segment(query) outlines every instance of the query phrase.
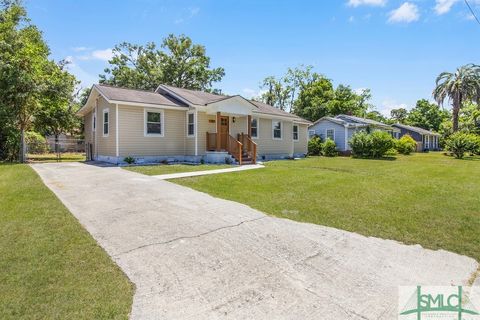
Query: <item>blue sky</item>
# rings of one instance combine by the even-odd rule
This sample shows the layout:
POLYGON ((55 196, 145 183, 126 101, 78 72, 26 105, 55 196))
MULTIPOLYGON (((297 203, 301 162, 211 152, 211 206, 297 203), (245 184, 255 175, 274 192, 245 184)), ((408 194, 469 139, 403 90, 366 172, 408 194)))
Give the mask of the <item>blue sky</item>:
MULTIPOLYGON (((240 94, 248 97, 258 94, 260 81, 268 75, 282 76, 287 68, 302 64, 314 66, 314 70, 327 76, 337 84, 349 84, 353 89, 370 88, 373 94, 373 102, 382 113, 388 114, 390 109, 402 106, 410 109, 419 98, 430 98, 436 76, 443 71, 454 71, 456 67, 468 63, 479 63, 478 54, 480 47, 480 25, 475 22, 463 0, 416 0, 404 1, 390 0, 258 1, 208 0, 203 1, 107 0, 100 1, 48 0, 25 0, 32 21, 43 31, 55 60, 67 58, 72 61, 70 69, 87 87, 98 80, 98 76, 106 66, 113 46, 123 41, 141 44, 151 41, 158 43, 169 33, 189 35, 195 43, 205 45, 213 67, 223 66, 227 76, 216 86, 229 94, 240 94)), ((480 14, 480 0, 469 0, 473 8, 480 14)))

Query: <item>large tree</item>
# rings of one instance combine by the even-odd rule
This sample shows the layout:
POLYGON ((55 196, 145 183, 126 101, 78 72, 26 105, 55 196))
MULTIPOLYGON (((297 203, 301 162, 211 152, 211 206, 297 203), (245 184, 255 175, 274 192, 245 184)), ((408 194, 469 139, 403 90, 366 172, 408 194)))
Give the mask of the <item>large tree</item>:
POLYGON ((20 143, 19 158, 21 162, 25 161, 25 132, 31 124, 33 114, 40 106, 40 100, 45 90, 47 75, 49 49, 43 39, 41 33, 28 19, 25 10, 18 1, 3 1, 0 13, 0 102, 1 114, 9 113, 9 118, 2 117, 2 120, 13 121, 9 124, 1 124, 3 126, 16 128, 20 135, 20 143))
POLYGON ((143 46, 124 42, 114 47, 113 52, 113 57, 109 62, 110 66, 104 70, 105 74, 100 75, 100 82, 113 85, 137 89, 152 90, 156 89, 159 84, 166 84, 189 89, 204 90, 212 90, 212 85, 222 79, 225 73, 223 68, 210 68, 210 59, 206 54, 205 46, 194 44, 190 38, 184 35, 176 36, 171 34, 163 40, 160 50, 153 41, 143 46))
POLYGON ((448 111, 442 109, 439 105, 432 103, 425 99, 417 100, 416 106, 409 112, 407 117, 404 122, 410 125, 426 129, 427 130, 439 131, 441 123, 446 119, 450 117, 448 111))
POLYGON ((390 113, 391 119, 396 123, 404 123, 408 116, 408 110, 404 108, 399 108, 397 109, 392 109, 390 113))
POLYGON ((453 133, 459 130, 459 112, 464 102, 473 100, 477 102, 480 101, 480 65, 468 64, 457 69, 455 73, 443 72, 436 78, 436 86, 433 92, 433 96, 439 105, 442 105, 446 99, 452 102, 452 121, 453 133))
POLYGON ((297 99, 294 104, 293 112, 297 115, 311 121, 315 121, 322 117, 330 114, 328 104, 335 99, 335 91, 332 82, 324 76, 319 75, 315 75, 316 79, 301 90, 297 99))

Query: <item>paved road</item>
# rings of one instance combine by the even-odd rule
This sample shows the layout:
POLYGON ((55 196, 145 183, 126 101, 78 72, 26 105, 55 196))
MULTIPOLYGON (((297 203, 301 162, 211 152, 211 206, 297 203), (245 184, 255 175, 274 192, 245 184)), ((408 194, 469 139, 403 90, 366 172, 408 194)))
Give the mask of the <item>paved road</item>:
POLYGON ((445 285, 465 283, 478 266, 473 259, 447 252, 426 250, 418 246, 406 246, 393 241, 365 237, 331 228, 270 217, 245 205, 223 200, 165 181, 116 168, 104 168, 78 163, 32 165, 42 178, 121 268, 136 286, 131 318, 136 319, 396 319, 398 285, 445 285))

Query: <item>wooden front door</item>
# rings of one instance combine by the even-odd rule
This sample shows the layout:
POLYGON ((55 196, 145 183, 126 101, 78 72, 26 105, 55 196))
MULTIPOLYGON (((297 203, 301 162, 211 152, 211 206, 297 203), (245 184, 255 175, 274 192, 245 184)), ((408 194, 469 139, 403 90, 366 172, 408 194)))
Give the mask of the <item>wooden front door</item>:
POLYGON ((229 117, 227 116, 221 116, 220 119, 220 146, 222 150, 227 150, 227 147, 229 135, 229 117))

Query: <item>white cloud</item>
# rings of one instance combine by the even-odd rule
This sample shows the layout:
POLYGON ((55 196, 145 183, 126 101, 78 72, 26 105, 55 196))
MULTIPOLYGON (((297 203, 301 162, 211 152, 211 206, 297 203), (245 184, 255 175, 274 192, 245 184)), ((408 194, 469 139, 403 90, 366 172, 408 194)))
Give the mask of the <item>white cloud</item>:
POLYGON ((95 59, 106 61, 110 60, 113 56, 113 53, 111 48, 107 48, 109 49, 100 50, 96 50, 91 53, 91 56, 95 59))
POLYGON ((82 46, 78 46, 80 47, 73 47, 72 50, 76 52, 81 52, 90 50, 91 48, 86 47, 82 46))
POLYGON ((356 7, 364 5, 369 6, 385 6, 385 5, 387 2, 387 0, 348 0, 347 5, 352 7, 356 7))
POLYGON ((244 88, 242 91, 245 98, 249 99, 257 97, 259 97, 268 90, 257 90, 249 88, 244 88))
POLYGON ((458 0, 436 0, 436 4, 434 8, 436 14, 438 15, 442 15, 449 12, 454 4, 460 1, 458 0))
POLYGON ((383 101, 380 108, 379 107, 379 112, 383 115, 387 117, 390 117, 390 114, 393 109, 396 109, 403 108, 408 110, 409 109, 407 104, 403 103, 397 103, 396 101, 392 100, 386 100, 384 101, 383 101))
POLYGON ((180 24, 192 18, 198 14, 200 10, 200 8, 196 7, 192 7, 187 9, 188 12, 186 16, 182 17, 179 18, 174 21, 176 25, 177 24, 180 24))
POLYGON ((409 2, 405 2, 398 8, 390 12, 388 22, 393 23, 409 23, 418 20, 420 16, 418 7, 414 4, 409 2))

